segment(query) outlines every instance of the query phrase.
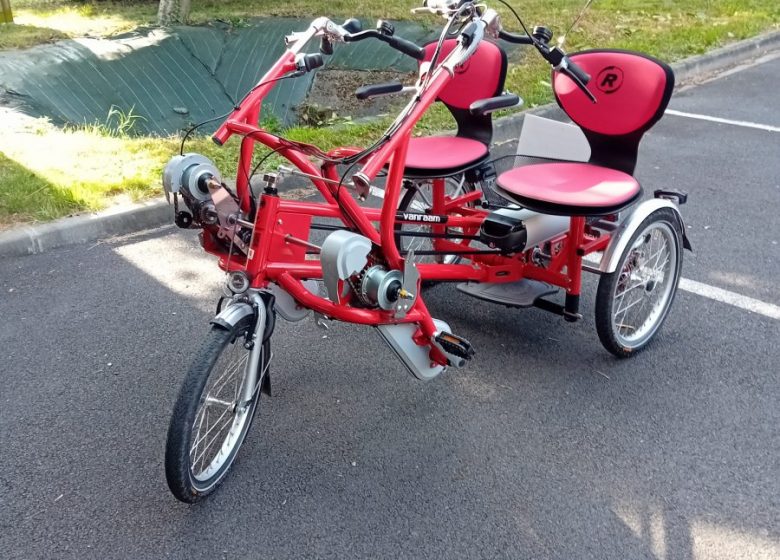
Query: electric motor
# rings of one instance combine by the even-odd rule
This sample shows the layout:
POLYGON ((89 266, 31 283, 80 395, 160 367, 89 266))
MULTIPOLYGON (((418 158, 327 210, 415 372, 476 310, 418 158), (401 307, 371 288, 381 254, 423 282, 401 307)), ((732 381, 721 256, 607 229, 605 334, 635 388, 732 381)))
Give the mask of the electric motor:
POLYGON ((361 301, 364 305, 371 306, 377 306, 385 310, 392 310, 398 300, 403 283, 403 276, 400 270, 388 270, 384 267, 380 265, 373 265, 362 273, 358 281, 358 293, 361 301))
MULTIPOLYGON (((210 225, 216 224, 218 219, 216 210, 208 186, 211 181, 222 182, 220 174, 213 162, 204 156, 194 153, 174 156, 166 165, 163 171, 163 185, 166 197, 170 199, 171 193, 175 196, 180 194, 192 216, 191 223, 210 225)), ((186 224, 186 219, 181 221, 186 224)))

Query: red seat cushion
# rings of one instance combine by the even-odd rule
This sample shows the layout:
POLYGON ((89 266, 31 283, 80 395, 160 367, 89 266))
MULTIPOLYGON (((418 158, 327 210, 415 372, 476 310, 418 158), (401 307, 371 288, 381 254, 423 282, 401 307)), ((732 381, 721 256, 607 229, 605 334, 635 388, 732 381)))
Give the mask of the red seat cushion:
POLYGON ((513 169, 500 175, 497 180, 497 184, 502 194, 528 208, 540 212, 565 215, 597 215, 610 213, 621 209, 639 197, 642 191, 641 187, 633 176, 613 169, 585 163, 550 163, 529 165, 513 169))
POLYGON ((488 148, 481 142, 471 139, 453 136, 430 136, 426 137, 416 137, 411 139, 407 153, 406 166, 408 175, 445 176, 456 173, 483 159, 488 153, 488 148))

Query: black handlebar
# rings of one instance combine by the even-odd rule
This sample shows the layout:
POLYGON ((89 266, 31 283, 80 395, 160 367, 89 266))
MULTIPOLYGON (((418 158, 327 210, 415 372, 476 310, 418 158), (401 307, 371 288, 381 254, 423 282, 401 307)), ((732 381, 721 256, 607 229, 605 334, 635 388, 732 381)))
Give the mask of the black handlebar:
POLYGON ((379 95, 387 95, 403 91, 403 84, 399 81, 391 81, 391 82, 376 84, 361 86, 355 92, 356 98, 360 100, 366 100, 379 95))
POLYGON ((407 40, 400 37, 393 37, 393 41, 390 42, 390 46, 408 56, 410 56, 416 60, 423 60, 425 57, 425 49, 422 48, 407 40))
POLYGON ((533 40, 530 36, 526 35, 518 35, 502 30, 499 33, 499 38, 509 43, 529 45, 533 44, 533 40))
MULTIPOLYGON (((547 46, 552 36, 552 32, 545 27, 535 27, 532 36, 515 34, 504 30, 499 31, 499 38, 510 43, 525 45, 534 45, 543 57, 556 69, 571 78, 582 91, 595 103, 597 99, 586 87, 591 78, 585 70, 571 60, 560 48, 547 46)), ((398 51, 419 61, 425 60, 425 50, 412 42, 394 35, 394 27, 387 22, 380 20, 375 30, 362 30, 362 26, 358 20, 350 19, 341 26, 348 32, 343 37, 344 42, 357 42, 369 38, 379 39, 398 51)), ((332 44, 324 37, 319 48, 323 54, 332 54, 332 44)), ((369 97, 377 94, 373 92, 361 92, 369 97)))
POLYGON ((598 101, 591 91, 586 88, 591 78, 587 72, 568 57, 564 51, 557 47, 550 48, 546 41, 536 41, 534 45, 545 60, 556 70, 564 74, 574 81, 577 86, 594 104, 598 101))
POLYGON ((388 44, 398 51, 419 61, 423 60, 425 57, 425 50, 412 42, 402 38, 393 36, 389 38, 388 44))
POLYGON ((344 37, 344 42, 355 42, 370 38, 374 38, 384 42, 400 52, 417 60, 423 60, 425 57, 425 50, 412 42, 397 36, 385 34, 377 30, 367 30, 356 33, 350 33, 344 37))

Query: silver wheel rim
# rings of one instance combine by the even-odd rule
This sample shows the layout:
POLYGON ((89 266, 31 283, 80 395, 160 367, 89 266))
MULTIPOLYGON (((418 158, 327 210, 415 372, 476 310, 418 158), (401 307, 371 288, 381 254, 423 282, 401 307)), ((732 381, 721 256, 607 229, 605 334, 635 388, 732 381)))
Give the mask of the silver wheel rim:
MULTIPOLYGON (((243 337, 237 337, 221 354, 212 371, 220 373, 210 375, 202 394, 191 432, 191 444, 189 452, 190 472, 193 479, 198 482, 205 482, 213 478, 228 463, 234 458, 236 447, 241 444, 247 424, 251 417, 254 399, 249 403, 240 403, 240 397, 248 368, 250 351, 243 346, 243 337)), ((261 357, 261 365, 265 361, 261 357)))
POLYGON ((619 277, 614 289, 612 307, 612 328, 617 341, 626 348, 638 348, 645 344, 654 334, 667 314, 676 286, 678 263, 677 235, 667 222, 656 222, 647 226, 627 250, 619 268, 619 277))
MULTIPOLYGON (((407 210, 414 212, 426 212, 432 208, 431 189, 426 185, 421 185, 416 189, 416 193, 407 210)), ((450 177, 445 180, 445 195, 452 197, 462 196, 466 191, 465 174, 458 178, 450 177)), ((414 250, 415 252, 433 250, 432 239, 423 237, 406 237, 404 249, 408 251, 414 250)), ((455 264, 460 261, 461 257, 457 255, 425 255, 415 257, 414 262, 421 263, 455 264)), ((430 227, 425 225, 405 224, 402 231, 422 232, 430 231, 430 227)), ((457 232, 457 228, 447 228, 451 231, 457 232)))

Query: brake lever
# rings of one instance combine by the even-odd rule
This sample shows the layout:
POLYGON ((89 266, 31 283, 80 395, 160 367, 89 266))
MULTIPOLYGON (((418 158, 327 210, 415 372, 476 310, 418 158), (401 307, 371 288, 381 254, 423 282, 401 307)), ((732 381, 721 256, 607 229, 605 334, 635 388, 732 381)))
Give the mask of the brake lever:
POLYGON ((321 53, 328 56, 332 55, 334 51, 333 44, 327 36, 323 35, 320 39, 320 44, 319 49, 321 53))
MULTIPOLYGON (((577 72, 570 68, 568 56, 558 47, 549 47, 544 41, 537 41, 534 45, 546 61, 551 64, 556 71, 561 72, 572 80, 577 86, 595 105, 598 101, 594 94, 588 89, 585 79, 589 81, 590 77, 581 69, 577 72), (580 72, 584 76, 585 80, 580 77, 580 72)), ((578 68, 573 62, 571 64, 578 68)))
POLYGON ((588 89, 586 84, 574 73, 566 66, 560 66, 558 69, 573 81, 584 94, 590 99, 592 103, 596 104, 598 101, 594 94, 588 89))

